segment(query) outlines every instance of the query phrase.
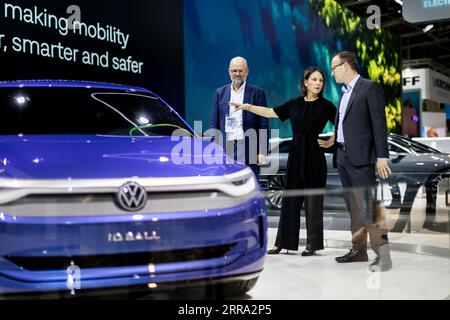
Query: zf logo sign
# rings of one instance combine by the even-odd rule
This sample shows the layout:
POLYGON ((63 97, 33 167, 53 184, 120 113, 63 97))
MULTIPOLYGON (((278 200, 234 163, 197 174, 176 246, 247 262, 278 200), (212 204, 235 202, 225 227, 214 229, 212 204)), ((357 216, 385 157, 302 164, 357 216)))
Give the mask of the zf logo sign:
POLYGON ((420 83, 420 76, 416 76, 412 77, 404 77, 403 80, 403 86, 414 86, 419 83, 420 83))

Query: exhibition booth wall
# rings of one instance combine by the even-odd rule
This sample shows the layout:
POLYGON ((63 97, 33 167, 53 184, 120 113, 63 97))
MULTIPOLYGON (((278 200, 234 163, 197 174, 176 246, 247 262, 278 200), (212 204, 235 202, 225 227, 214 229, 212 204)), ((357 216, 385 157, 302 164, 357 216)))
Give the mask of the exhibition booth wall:
MULTIPOLYGON (((273 106, 298 95, 298 81, 306 66, 316 65, 322 68, 326 75, 325 97, 337 105, 341 89, 331 76, 330 61, 333 55, 340 50, 351 50, 357 53, 361 74, 377 82, 384 88, 387 101, 386 113, 390 132, 401 132, 401 99, 399 40, 382 29, 369 29, 365 21, 334 1, 314 0, 286 1, 216 1, 194 0, 160 2, 133 0, 125 4, 118 1, 90 1, 62 2, 13 0, 3 3, 0 9, 0 51, 3 80, 38 79, 64 79, 100 81, 142 86, 159 94, 193 126, 195 121, 202 121, 204 131, 209 124, 211 103, 215 89, 229 82, 227 71, 230 58, 238 55, 247 57, 250 68, 249 82, 266 90, 269 105, 273 106)), ((281 128, 281 136, 291 136, 290 126, 273 120, 271 128, 281 128)), ((324 131, 332 131, 333 127, 329 122, 324 131)))

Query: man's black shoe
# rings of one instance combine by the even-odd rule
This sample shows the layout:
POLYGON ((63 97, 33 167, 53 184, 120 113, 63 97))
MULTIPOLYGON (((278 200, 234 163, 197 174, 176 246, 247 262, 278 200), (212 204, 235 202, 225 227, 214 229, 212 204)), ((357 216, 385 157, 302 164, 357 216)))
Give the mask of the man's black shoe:
POLYGON ((367 262, 368 260, 368 256, 366 251, 361 251, 356 249, 352 249, 345 255, 340 257, 336 257, 335 260, 339 263, 359 262, 367 262))

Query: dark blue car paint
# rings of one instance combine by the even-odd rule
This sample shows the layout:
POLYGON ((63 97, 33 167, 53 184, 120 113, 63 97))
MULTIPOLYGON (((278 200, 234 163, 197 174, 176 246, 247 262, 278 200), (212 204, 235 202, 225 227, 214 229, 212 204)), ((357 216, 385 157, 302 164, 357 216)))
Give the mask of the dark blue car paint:
POLYGON ((189 143, 191 152, 185 160, 186 164, 182 166, 168 162, 161 161, 161 157, 171 158, 171 151, 177 144, 182 143, 181 138, 177 141, 171 141, 171 137, 119 137, 90 135, 64 136, 4 136, 0 138, 0 159, 5 160, 0 162, 0 169, 3 168, 12 178, 23 179, 88 179, 100 178, 104 179, 130 177, 173 177, 176 169, 176 177, 203 176, 214 176, 232 173, 244 169, 244 165, 228 165, 224 157, 220 164, 209 165, 201 158, 210 156, 204 152, 207 142, 186 137, 182 138, 189 143))
MULTIPOLYGON (((110 254, 127 254, 176 250, 194 248, 205 248, 227 244, 235 246, 223 256, 212 259, 154 264, 154 270, 149 270, 149 265, 114 267, 104 267, 81 269, 81 289, 120 287, 151 283, 164 283, 215 278, 239 277, 260 272, 263 267, 267 239, 265 232, 267 226, 264 201, 260 193, 256 192, 254 196, 241 205, 217 210, 207 210, 184 212, 150 212, 137 216, 128 212, 118 215, 48 216, 43 212, 31 217, 18 216, 13 212, 0 212, 0 294, 31 292, 43 292, 68 290, 66 269, 44 270, 27 270, 11 262, 11 257, 29 258, 98 256, 110 254), (108 241, 108 233, 154 232, 159 237, 154 240, 113 243, 108 241)), ((22 180, 45 180, 109 179, 134 177, 145 178, 177 178, 203 176, 221 176, 242 170, 246 166, 227 164, 208 165, 204 164, 177 165, 167 161, 161 161, 161 157, 170 158, 170 153, 176 142, 167 137, 122 137, 90 135, 0 136, 0 178, 22 180)), ((37 81, 16 81, 0 83, 0 87, 80 87, 139 92, 158 97, 147 89, 118 85, 78 81, 63 81, 41 80, 37 81)), ((209 157, 202 154, 206 143, 195 137, 190 142, 202 148, 194 149, 189 156, 193 160, 197 157, 209 157)))

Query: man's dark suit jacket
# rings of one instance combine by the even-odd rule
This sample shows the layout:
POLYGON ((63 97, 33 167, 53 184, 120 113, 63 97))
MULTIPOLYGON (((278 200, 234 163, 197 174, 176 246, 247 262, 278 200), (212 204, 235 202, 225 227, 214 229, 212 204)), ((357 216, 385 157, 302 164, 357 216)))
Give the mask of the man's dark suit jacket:
MULTIPOLYGON (((360 77, 357 81, 351 95, 344 117, 343 124, 343 128, 346 151, 352 165, 359 166, 374 164, 378 158, 389 158, 387 138, 387 131, 384 94, 380 87, 370 80, 360 77)), ((336 112, 335 131, 337 136, 339 124, 339 112, 336 112)), ((334 154, 333 164, 336 168, 336 154, 334 154)), ((336 143, 338 137, 336 136, 336 143)))
MULTIPOLYGON (((222 133, 224 150, 226 150, 226 146, 225 119, 229 114, 230 105, 229 107, 231 92, 231 85, 226 85, 216 90, 213 101, 210 128, 220 130, 222 133)), ((259 144, 260 137, 258 129, 268 129, 268 119, 254 114, 248 111, 243 111, 242 115, 243 121, 243 127, 244 133, 249 129, 255 129, 257 134, 258 139, 257 146, 258 150, 257 154, 267 154, 267 150, 259 150, 260 142, 259 144)), ((247 83, 245 90, 243 103, 247 103, 258 106, 266 106, 267 104, 265 92, 261 89, 247 83)), ((246 141, 246 163, 248 163, 249 148, 248 141, 246 141)), ((268 146, 268 134, 263 138, 267 139, 266 146, 268 146)))

